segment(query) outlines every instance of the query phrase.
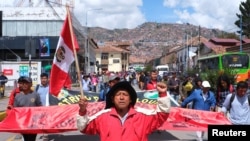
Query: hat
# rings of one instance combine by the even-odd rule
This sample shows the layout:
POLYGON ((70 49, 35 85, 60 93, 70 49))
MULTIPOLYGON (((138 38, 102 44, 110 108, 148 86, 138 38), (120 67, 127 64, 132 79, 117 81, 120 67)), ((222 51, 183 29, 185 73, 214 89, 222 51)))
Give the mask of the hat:
POLYGON ((123 82, 119 82, 114 85, 109 91, 106 96, 106 105, 105 109, 107 109, 113 107, 114 107, 114 105, 113 100, 112 100, 115 94, 118 90, 125 90, 129 93, 131 100, 131 106, 134 106, 136 102, 137 98, 137 94, 136 92, 129 82, 125 81, 121 81, 123 82))
POLYGON ((120 78, 120 77, 116 75, 110 75, 108 81, 109 79, 109 82, 114 80, 118 80, 119 82, 120 78))
POLYGON ((29 77, 23 77, 23 80, 21 81, 25 82, 32 83, 32 79, 29 77))
POLYGON ((17 83, 18 81, 18 83, 23 82, 23 80, 24 76, 20 76, 18 79, 17 83))
POLYGON ((206 88, 210 88, 211 86, 208 81, 203 81, 202 84, 203 87, 206 88))

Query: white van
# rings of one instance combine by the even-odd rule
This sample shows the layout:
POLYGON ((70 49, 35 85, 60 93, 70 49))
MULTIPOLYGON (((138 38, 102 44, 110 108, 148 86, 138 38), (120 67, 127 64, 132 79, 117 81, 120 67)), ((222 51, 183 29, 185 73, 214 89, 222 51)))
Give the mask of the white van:
POLYGON ((156 66, 156 69, 161 77, 163 77, 164 72, 168 73, 169 71, 169 66, 167 65, 160 65, 156 66))

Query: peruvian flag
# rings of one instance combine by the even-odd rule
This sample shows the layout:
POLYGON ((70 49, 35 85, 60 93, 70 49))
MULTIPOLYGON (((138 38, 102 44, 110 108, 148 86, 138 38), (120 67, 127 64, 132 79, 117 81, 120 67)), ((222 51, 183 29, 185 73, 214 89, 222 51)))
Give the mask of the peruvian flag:
POLYGON ((52 94, 55 96, 57 96, 62 88, 64 87, 68 87, 71 82, 70 76, 69 76, 68 72, 71 65, 74 61, 75 60, 74 50, 75 49, 76 51, 79 50, 78 42, 77 41, 75 36, 73 32, 73 27, 72 29, 70 18, 70 14, 68 14, 64 22, 63 26, 59 39, 54 57, 53 63, 51 71, 50 84, 50 94, 52 94), (73 39, 71 38, 73 35, 73 39))

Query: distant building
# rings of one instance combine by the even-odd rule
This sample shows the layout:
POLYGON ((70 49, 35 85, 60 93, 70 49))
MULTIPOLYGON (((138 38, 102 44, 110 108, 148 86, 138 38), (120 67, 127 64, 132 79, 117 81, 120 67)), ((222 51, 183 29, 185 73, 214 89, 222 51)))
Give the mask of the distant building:
MULTIPOLYGON (((66 7, 51 7, 47 5, 42 7, 1 7, 3 14, 2 27, 3 25, 3 36, 1 37, 0 52, 0 61, 29 61, 29 53, 31 56, 31 61, 42 61, 42 67, 44 67, 52 64, 60 33, 62 29, 62 25, 66 17, 66 7), (49 47, 45 55, 41 51, 41 47, 45 43, 49 47)), ((79 66, 81 70, 88 70, 85 59, 86 59, 88 64, 95 64, 95 58, 91 57, 95 55, 94 49, 97 48, 97 45, 93 39, 85 34, 86 28, 82 26, 76 18, 73 13, 71 13, 72 23, 73 29, 78 41, 80 49, 78 53, 79 66), (88 41, 89 51, 89 59, 86 55, 84 49, 86 41, 88 41)), ((75 63, 70 70, 71 74, 76 74, 75 63)), ((76 75, 72 75, 74 81, 76 79, 76 75)))
POLYGON ((129 48, 130 44, 128 43, 124 44, 121 42, 105 42, 105 43, 101 45, 100 44, 98 49, 95 49, 96 59, 96 63, 97 63, 95 71, 97 72, 108 71, 114 72, 127 71, 129 66, 129 60, 130 52, 128 48, 129 48))

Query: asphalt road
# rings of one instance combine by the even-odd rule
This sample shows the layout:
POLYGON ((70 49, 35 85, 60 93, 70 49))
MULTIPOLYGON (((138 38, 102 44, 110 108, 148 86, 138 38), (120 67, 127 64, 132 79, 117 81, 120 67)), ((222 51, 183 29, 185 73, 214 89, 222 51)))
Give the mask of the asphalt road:
MULTIPOLYGON (((195 132, 191 132, 187 131, 183 132, 184 131, 161 131, 161 133, 155 132, 150 135, 149 134, 148 141, 194 141, 196 140, 196 136, 195 132)), ((74 132, 68 132, 57 134, 50 134, 48 135, 48 139, 46 140, 41 139, 42 134, 39 134, 37 137, 36 141, 100 141, 99 137, 95 135, 84 135, 77 131, 72 131, 74 132)), ((18 134, 8 133, 0 133, 0 141, 22 141, 19 137, 18 139, 18 134)), ((207 135, 204 136, 204 141, 207 141, 207 135)))

